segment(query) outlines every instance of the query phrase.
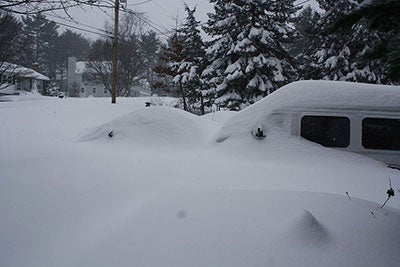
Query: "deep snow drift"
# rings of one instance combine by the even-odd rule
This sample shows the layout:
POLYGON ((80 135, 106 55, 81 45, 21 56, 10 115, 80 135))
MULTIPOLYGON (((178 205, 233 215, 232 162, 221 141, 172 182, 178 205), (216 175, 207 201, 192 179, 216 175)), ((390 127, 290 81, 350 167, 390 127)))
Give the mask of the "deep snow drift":
POLYGON ((84 142, 91 141, 100 140, 104 143, 108 139, 124 145, 131 143, 136 146, 140 145, 147 146, 160 146, 187 147, 192 148, 203 143, 207 136, 206 129, 209 128, 206 121, 202 124, 198 122, 198 117, 190 113, 177 109, 162 107, 149 107, 140 109, 107 123, 97 128, 92 129, 89 133, 83 136, 80 140, 84 142))
MULTIPOLYGON (((144 108, 145 98, 118 99, 118 105, 109 105, 109 99, 61 99, 41 97, 27 100, 20 96, 18 102, 0 102, 0 266, 253 266, 398 266, 400 259, 400 200, 397 194, 400 182, 400 172, 387 168, 381 163, 355 154, 329 149, 277 132, 271 133, 262 143, 247 133, 235 135, 221 143, 216 142, 218 136, 242 125, 255 123, 240 121, 243 115, 221 112, 200 117, 167 107, 144 108), (397 193, 382 210, 377 207, 385 201, 389 177, 397 193)), ((250 118, 251 107, 245 117, 250 118)))

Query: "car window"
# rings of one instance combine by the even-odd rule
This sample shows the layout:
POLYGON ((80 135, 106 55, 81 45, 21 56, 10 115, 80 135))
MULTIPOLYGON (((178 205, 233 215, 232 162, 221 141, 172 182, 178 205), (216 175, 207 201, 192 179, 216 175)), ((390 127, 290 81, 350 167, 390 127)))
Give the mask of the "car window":
POLYGON ((331 116, 303 116, 301 122, 301 136, 306 139, 310 141, 318 143, 326 147, 348 147, 350 143, 350 122, 349 118, 345 117, 331 116))
POLYGON ((362 122, 362 146, 367 149, 390 150, 400 150, 400 119, 378 118, 364 118, 362 122))

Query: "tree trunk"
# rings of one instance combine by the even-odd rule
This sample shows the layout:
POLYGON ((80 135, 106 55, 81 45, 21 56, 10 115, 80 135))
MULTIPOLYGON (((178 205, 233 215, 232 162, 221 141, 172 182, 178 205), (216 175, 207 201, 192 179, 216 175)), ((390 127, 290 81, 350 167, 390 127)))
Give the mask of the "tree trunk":
POLYGON ((182 84, 183 83, 179 82, 179 88, 181 93, 182 101, 183 99, 184 110, 187 111, 188 111, 188 109, 185 96, 182 84))
POLYGON ((202 93, 200 92, 201 107, 201 112, 203 116, 205 114, 204 99, 202 93))

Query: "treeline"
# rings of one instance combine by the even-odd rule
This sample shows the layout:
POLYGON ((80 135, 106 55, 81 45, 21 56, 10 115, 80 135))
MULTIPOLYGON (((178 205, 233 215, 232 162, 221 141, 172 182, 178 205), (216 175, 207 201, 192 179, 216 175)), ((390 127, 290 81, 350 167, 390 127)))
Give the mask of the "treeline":
POLYGON ((66 75, 66 71, 67 57, 74 56, 81 60, 86 60, 89 54, 91 44, 90 41, 81 35, 67 29, 61 34, 57 32, 58 27, 55 22, 48 20, 44 15, 40 14, 29 16, 22 16, 21 21, 9 13, 5 13, 0 16, 0 44, 3 46, 0 53, 0 61, 13 63, 34 69, 48 76, 53 82, 57 80, 63 80, 66 75))
POLYGON ((305 79, 318 79, 385 84, 400 84, 400 15, 400 1, 392 0, 372 0, 369 5, 361 5, 362 0, 317 0, 323 12, 318 13, 309 7, 301 10, 295 6, 294 0, 275 1, 271 0, 210 0, 214 5, 214 11, 210 13, 207 23, 201 27, 207 35, 207 42, 202 42, 200 36, 200 23, 194 19, 194 10, 186 7, 187 15, 186 21, 171 38, 168 47, 164 52, 165 67, 158 71, 169 75, 178 87, 187 110, 203 110, 214 103, 222 107, 235 110, 240 109, 267 95, 283 85, 296 80, 305 79))
MULTIPOLYGON (((92 41, 79 34, 68 29, 59 34, 57 23, 49 19, 45 15, 40 13, 19 18, 9 13, 1 13, 0 18, 0 62, 8 62, 13 63, 34 69, 49 77, 51 81, 47 88, 57 88, 74 96, 80 95, 71 88, 67 88, 67 71, 68 57, 76 57, 78 61, 86 61, 86 70, 84 74, 84 79, 96 84, 104 84, 106 88, 110 90, 111 86, 112 48, 113 44, 112 35, 112 27, 107 24, 97 40, 92 41)), ((118 96, 128 96, 130 87, 135 80, 146 77, 151 83, 153 79, 153 70, 160 58, 161 42, 154 32, 147 29, 139 15, 134 13, 122 17, 120 25, 119 44, 118 86, 117 90, 118 96)))
MULTIPOLYGON (((238 110, 269 94, 284 84, 301 79, 319 79, 386 84, 400 84, 400 0, 373 0, 367 5, 360 5, 364 0, 316 0, 323 12, 319 13, 309 7, 303 9, 295 5, 295 0, 209 0, 214 6, 207 22, 202 25, 195 17, 195 8, 185 7, 187 16, 184 23, 177 28, 164 43, 154 31, 149 30, 144 20, 136 13, 123 16, 120 24, 117 96, 129 95, 130 85, 139 79, 147 79, 155 93, 162 94, 166 92, 179 95, 184 109, 192 112, 203 113, 214 104, 227 109, 238 110)), ((94 83, 100 83, 110 89, 113 38, 104 36, 93 42, 86 39, 81 35, 68 30, 58 35, 56 24, 40 14, 22 17, 21 21, 8 14, 3 14, 0 19, 1 61, 13 62, 29 67, 36 65, 39 71, 56 81, 64 80, 68 56, 74 56, 83 61, 87 61, 85 79, 94 83)), ((106 26, 105 32, 112 32, 112 26, 106 26)))
POLYGON ((91 47, 91 42, 80 34, 67 30, 60 34, 58 32, 58 25, 54 22, 47 19, 45 15, 39 14, 28 16, 23 16, 19 19, 8 12, 0 15, 0 43, 2 47, 0 57, 0 62, 8 62, 24 66, 25 67, 32 68, 49 77, 52 83, 46 88, 56 87, 66 87, 66 71, 67 67, 68 57, 74 56, 81 60, 87 60, 91 47))

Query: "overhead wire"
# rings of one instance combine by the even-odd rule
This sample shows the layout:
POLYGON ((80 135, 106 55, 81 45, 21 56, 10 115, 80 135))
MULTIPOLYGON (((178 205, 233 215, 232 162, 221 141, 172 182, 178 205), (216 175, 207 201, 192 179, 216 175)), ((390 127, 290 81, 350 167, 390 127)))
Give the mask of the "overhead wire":
POLYGON ((170 17, 172 19, 176 19, 176 16, 174 14, 170 13, 170 11, 168 10, 160 4, 155 0, 152 0, 152 2, 158 6, 158 7, 162 9, 167 13, 168 17, 170 17))
MULTIPOLYGON (((108 35, 111 35, 112 33, 106 30, 99 28, 80 22, 75 21, 70 19, 65 18, 61 16, 52 14, 47 14, 47 15, 52 17, 55 18, 69 22, 72 22, 78 25, 83 26, 89 28, 93 30, 95 30, 108 35)), ((58 23, 55 21, 54 21, 54 22, 58 23)), ((76 25, 75 27, 77 27, 76 25)))
POLYGON ((127 4, 127 6, 137 6, 149 3, 150 2, 152 2, 152 0, 147 0, 142 2, 136 3, 127 4))
MULTIPOLYGON (((76 26, 64 23, 57 21, 52 20, 47 18, 43 18, 44 20, 55 23, 55 24, 69 28, 70 28, 84 32, 85 32, 97 35, 104 37, 113 37, 112 34, 104 30, 99 29, 94 27, 97 31, 86 29, 76 26), (103 32, 100 32, 101 31, 103 32)), ((51 17, 51 13, 46 15, 50 15, 51 17)), ((91 25, 90 27, 92 27, 91 25)))
POLYGON ((166 34, 170 32, 171 31, 167 29, 163 29, 166 31, 164 31, 159 28, 164 28, 151 20, 139 15, 138 13, 130 9, 125 8, 121 8, 120 11, 133 15, 142 21, 150 27, 159 33, 160 34, 168 37, 170 36, 166 34))
MULTIPOLYGON (((47 14, 48 15, 55 17, 59 19, 66 20, 70 22, 72 21, 76 24, 92 29, 93 30, 86 29, 76 26, 56 21, 47 19, 48 20, 65 27, 72 28, 81 31, 101 36, 112 37, 112 33, 109 32, 103 29, 97 28, 93 26, 72 20, 68 20, 64 18, 58 16, 47 14)), ((131 14, 135 16, 157 32, 163 36, 170 37, 168 34, 171 34, 174 30, 164 28, 164 27, 149 19, 139 15, 137 12, 126 7, 121 7, 120 10, 125 13, 131 14)), ((147 0, 142 2, 127 4, 127 6, 136 6, 145 4, 151 2, 155 3, 159 7, 165 11, 169 16, 175 19, 172 14, 155 0, 147 0)), ((311 1, 312 0, 306 0, 302 2, 295 5, 295 6, 299 6, 311 1)), ((113 6, 103 5, 102 4, 101 8, 114 8, 113 6)), ((207 23, 202 23, 199 25, 203 25, 207 23)))
POLYGON ((86 29, 81 28, 76 26, 65 24, 64 23, 51 20, 45 19, 47 20, 55 23, 62 26, 74 29, 85 32, 90 33, 101 36, 106 37, 112 37, 112 35, 104 33, 102 33, 86 29))

